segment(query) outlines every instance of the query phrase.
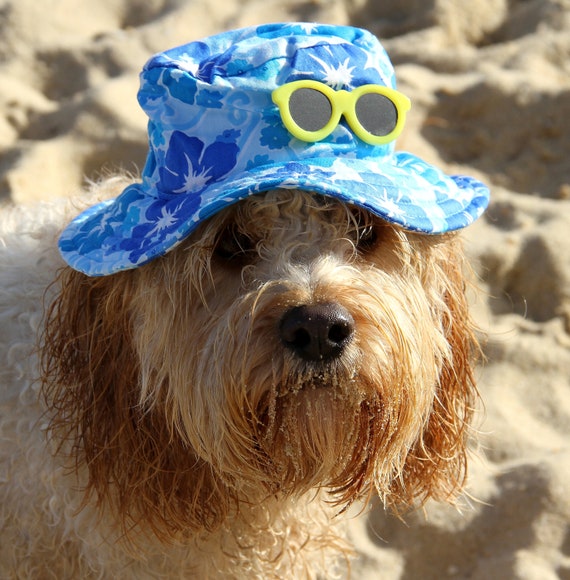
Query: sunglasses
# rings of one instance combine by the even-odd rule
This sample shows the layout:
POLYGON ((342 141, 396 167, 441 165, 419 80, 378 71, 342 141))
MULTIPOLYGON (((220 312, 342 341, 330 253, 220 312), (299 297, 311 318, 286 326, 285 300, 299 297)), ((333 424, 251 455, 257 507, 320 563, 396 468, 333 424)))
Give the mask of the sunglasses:
POLYGON ((320 82, 311 80, 301 80, 288 83, 272 91, 273 102, 278 106, 283 123, 289 132, 302 141, 311 142, 319 141, 331 134, 343 115, 353 132, 364 142, 374 145, 382 145, 394 140, 402 132, 406 113, 411 107, 410 100, 403 94, 384 86, 371 84, 361 86, 349 92, 344 90, 336 91, 329 86, 320 82))

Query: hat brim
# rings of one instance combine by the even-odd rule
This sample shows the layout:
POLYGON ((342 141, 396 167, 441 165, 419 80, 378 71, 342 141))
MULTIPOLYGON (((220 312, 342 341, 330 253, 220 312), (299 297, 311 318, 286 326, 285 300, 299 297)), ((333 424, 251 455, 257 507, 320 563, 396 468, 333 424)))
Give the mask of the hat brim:
POLYGON ((130 185, 115 199, 93 206, 75 218, 60 236, 60 250, 65 260, 74 268, 90 276, 101 276, 140 266, 168 252, 189 235, 200 223, 225 208, 249 196, 278 188, 310 190, 363 208, 383 219, 407 230, 429 234, 441 234, 466 227, 481 215, 488 204, 489 190, 484 184, 473 178, 464 176, 449 176, 416 156, 403 152, 396 152, 390 160, 354 159, 341 157, 308 159, 253 168, 218 182, 198 193, 173 195, 161 197, 145 190, 144 183, 130 185))

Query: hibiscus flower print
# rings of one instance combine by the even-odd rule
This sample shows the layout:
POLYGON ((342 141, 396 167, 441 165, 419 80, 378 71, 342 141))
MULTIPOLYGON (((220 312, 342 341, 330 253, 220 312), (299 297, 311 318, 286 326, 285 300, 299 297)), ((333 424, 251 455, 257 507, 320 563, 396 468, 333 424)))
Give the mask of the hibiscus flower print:
POLYGON ((171 136, 165 159, 164 167, 159 167, 159 190, 166 195, 173 194, 191 193, 198 194, 210 185, 226 175, 235 167, 239 148, 236 142, 240 135, 240 130, 227 130, 217 137, 214 142, 206 146, 204 142, 198 138, 179 131, 174 131, 171 136))
POLYGON ((357 50, 349 43, 342 43, 334 45, 313 46, 311 50, 299 51, 297 57, 295 70, 286 81, 288 82, 308 78, 318 79, 336 90, 344 89, 349 90, 361 84, 385 84, 389 86, 390 79, 385 79, 380 76, 377 63, 373 61, 368 61, 368 55, 361 50, 357 50))
POLYGON ((129 259, 131 263, 136 264, 159 242, 167 243, 169 239, 175 239, 179 228, 193 213, 198 207, 200 203, 200 196, 186 196, 179 200, 173 199, 166 201, 158 199, 150 205, 138 219, 142 222, 133 228, 131 237, 122 240, 120 246, 122 250, 129 252, 129 259))

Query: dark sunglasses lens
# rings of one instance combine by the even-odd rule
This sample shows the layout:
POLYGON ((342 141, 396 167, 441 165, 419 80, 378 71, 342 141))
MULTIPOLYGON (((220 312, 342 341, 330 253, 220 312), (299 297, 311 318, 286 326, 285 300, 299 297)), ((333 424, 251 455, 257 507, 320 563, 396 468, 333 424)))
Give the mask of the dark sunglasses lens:
POLYGON ((385 96, 375 93, 368 93, 361 96, 358 100, 355 107, 355 112, 358 119, 363 128, 371 134, 375 136, 385 136, 391 133, 395 129, 398 118, 398 112, 393 102, 385 96))
POLYGON ((322 92, 309 88, 300 88, 293 92, 290 97, 289 104, 289 111, 294 121, 301 129, 312 132, 321 130, 330 120, 332 113, 332 106, 328 98, 322 92))

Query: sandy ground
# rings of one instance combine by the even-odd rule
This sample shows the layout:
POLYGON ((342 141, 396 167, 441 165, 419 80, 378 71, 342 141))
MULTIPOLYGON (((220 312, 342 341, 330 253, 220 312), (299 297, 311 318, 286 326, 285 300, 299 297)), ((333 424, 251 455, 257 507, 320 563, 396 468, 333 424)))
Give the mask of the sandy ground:
POLYGON ((479 579, 570 580, 570 0, 559 0, 231 0, 0 0, 0 200, 20 203, 75 194, 85 182, 118 169, 133 171, 143 166, 146 148, 146 119, 135 101, 138 71, 152 53, 229 28, 271 21, 306 20, 366 26, 382 39, 396 66, 400 87, 415 103, 399 145, 452 172, 475 175, 492 186, 493 200, 487 215, 466 232, 467 248, 483 291, 473 302, 474 313, 486 336, 484 348, 488 363, 477 372, 485 407, 478 422, 486 458, 472 460, 470 487, 460 510, 433 504, 401 522, 376 509, 352 526, 360 557, 353 567, 353 578, 401 580, 479 579))

